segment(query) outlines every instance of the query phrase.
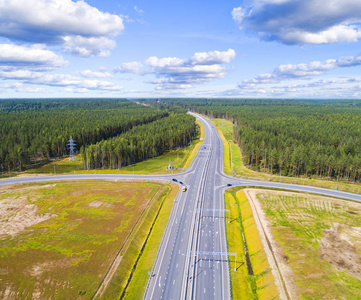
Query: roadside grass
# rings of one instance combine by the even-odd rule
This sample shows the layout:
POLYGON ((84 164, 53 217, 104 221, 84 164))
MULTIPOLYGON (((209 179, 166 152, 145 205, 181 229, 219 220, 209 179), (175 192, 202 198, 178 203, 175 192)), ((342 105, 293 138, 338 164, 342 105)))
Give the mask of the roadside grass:
POLYGON ((68 173, 80 170, 83 166, 83 162, 82 158, 79 154, 74 161, 70 160, 68 159, 70 158, 57 159, 53 159, 52 162, 41 166, 37 168, 27 170, 22 173, 25 174, 36 174, 53 175, 54 173, 54 166, 55 168, 55 173, 57 174, 61 174, 68 173))
POLYGON ((273 236, 282 249, 285 262, 292 268, 294 279, 297 286, 297 293, 300 299, 359 299, 361 292, 360 270, 361 264, 361 246, 359 228, 361 221, 361 204, 353 202, 311 195, 270 191, 262 190, 256 195, 272 227, 273 236))
POLYGON ((275 182, 277 182, 306 185, 331 189, 336 189, 342 191, 361 194, 361 185, 350 183, 342 179, 341 178, 338 182, 333 179, 331 180, 315 178, 311 179, 303 177, 290 177, 268 174, 251 170, 242 164, 242 154, 240 149, 233 138, 233 124, 230 120, 218 119, 216 118, 211 120, 215 126, 223 142, 224 150, 224 172, 229 175, 247 179, 265 180, 275 182))
MULTIPOLYGON (((90 299, 104 276, 120 248, 124 251, 119 269, 124 271, 124 280, 127 280, 142 246, 142 233, 147 232, 146 225, 154 220, 154 213, 173 188, 168 185, 146 182, 80 181, 64 182, 5 186, 1 188, 0 203, 10 200, 18 206, 2 214, 3 223, 15 222, 14 216, 20 208, 34 209, 32 205, 37 205, 39 216, 50 213, 57 216, 26 228, 13 237, 2 233, 0 244, 0 298, 6 298, 6 295, 13 295, 17 299, 25 299, 37 297, 44 299, 90 299)), ((28 214, 23 217, 27 221, 28 214)))
POLYGON ((225 196, 226 208, 231 210, 231 222, 226 224, 228 252, 237 252, 237 261, 240 257, 236 272, 232 271, 234 262, 230 261, 232 298, 235 299, 273 299, 277 297, 278 293, 269 263, 255 222, 250 204, 247 197, 242 189, 238 188, 233 188, 226 191, 225 196), (246 246, 247 248, 254 275, 250 275, 246 261, 246 246), (245 238, 243 240, 242 232, 245 238))
POLYGON ((198 151, 205 137, 205 132, 204 128, 202 124, 199 120, 196 120, 196 123, 198 127, 197 133, 196 137, 192 143, 192 145, 194 141, 194 146, 190 152, 189 151, 188 157, 183 166, 183 168, 189 168, 198 151))
POLYGON ((125 294, 124 299, 135 299, 133 300, 141 299, 143 296, 148 282, 149 276, 148 272, 151 273, 155 258, 156 258, 159 247, 173 206, 174 200, 178 192, 179 186, 173 183, 173 188, 169 196, 165 200, 157 218, 154 223, 154 226, 149 236, 149 238, 140 257, 136 267, 133 274, 132 278, 128 287, 125 294))
MULTIPOLYGON (((83 160, 81 155, 77 155, 74 161, 69 161, 69 158, 65 158, 60 160, 55 159, 50 163, 41 166, 37 168, 27 170, 23 172, 19 172, 11 173, 11 177, 23 174, 27 175, 32 174, 36 174, 53 175, 55 166, 55 174, 65 174, 69 173, 78 174, 134 174, 160 174, 169 174, 181 172, 181 170, 189 167, 193 160, 204 138, 204 129, 202 123, 197 120, 196 122, 198 129, 193 141, 186 147, 169 151, 160 156, 156 157, 131 165, 116 170, 112 169, 83 170, 83 160), (169 164, 170 161, 175 170, 166 170, 166 168, 169 164)), ((3 174, 0 178, 8 178, 9 174, 3 174)))
POLYGON ((227 220, 226 222, 227 247, 229 252, 237 253, 237 260, 236 271, 233 270, 235 262, 232 256, 229 258, 231 286, 231 299, 254 299, 254 295, 252 290, 252 286, 249 278, 244 249, 244 245, 242 237, 241 221, 240 216, 240 205, 238 200, 235 195, 234 188, 230 189, 225 192, 225 207, 231 211, 231 220, 229 224, 227 220))

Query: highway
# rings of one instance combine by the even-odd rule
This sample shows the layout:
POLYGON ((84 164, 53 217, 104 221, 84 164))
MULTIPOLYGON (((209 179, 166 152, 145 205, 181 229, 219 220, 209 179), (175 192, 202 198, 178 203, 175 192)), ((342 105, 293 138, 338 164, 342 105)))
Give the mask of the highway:
POLYGON ((182 182, 187 188, 186 193, 180 190, 174 202, 173 208, 149 279, 145 294, 144 299, 231 299, 229 274, 235 270, 228 263, 225 224, 227 216, 224 211, 224 191, 229 183, 233 186, 248 186, 278 188, 319 194, 353 200, 361 202, 361 195, 320 188, 299 185, 262 181, 239 179, 223 174, 223 144, 216 130, 210 121, 201 116, 193 114, 201 121, 205 129, 205 136, 204 141, 190 167, 186 172, 170 175, 118 175, 110 174, 41 176, 4 179, 0 180, 0 184, 7 184, 45 181, 95 179, 118 180, 128 180, 132 179, 170 181, 176 179, 178 183, 182 182))

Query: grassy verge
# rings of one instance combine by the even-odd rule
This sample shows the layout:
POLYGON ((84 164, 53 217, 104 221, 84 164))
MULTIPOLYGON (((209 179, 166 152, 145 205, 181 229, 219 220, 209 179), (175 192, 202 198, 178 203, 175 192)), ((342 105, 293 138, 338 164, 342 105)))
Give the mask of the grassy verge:
POLYGON ((2 211, 0 226, 1 239, 0 244, 0 299, 12 295, 17 299, 41 298, 46 299, 90 299, 121 247, 123 257, 120 269, 124 271, 124 278, 128 278, 139 252, 138 246, 142 244, 140 240, 143 232, 147 232, 147 224, 152 222, 154 214, 170 191, 170 186, 157 183, 144 182, 81 181, 17 185, 1 187, 0 204, 2 211))
POLYGON ((231 266, 231 286, 233 299, 273 299, 277 297, 278 293, 265 251, 264 251, 261 239, 259 235, 250 204, 243 190, 239 188, 234 188, 225 192, 225 198, 226 208, 231 210, 231 222, 226 224, 227 241, 228 251, 237 253, 237 261, 239 261, 236 272, 232 271, 234 262, 230 262, 231 266), (249 260, 251 266, 247 265, 247 256, 246 249, 248 250, 249 260))
POLYGON ((342 181, 337 182, 333 180, 312 179, 300 177, 287 177, 258 172, 251 170, 242 164, 242 154, 240 149, 233 139, 233 123, 227 120, 219 119, 212 119, 212 121, 219 133, 223 142, 224 150, 224 171, 226 174, 247 179, 265 180, 269 181, 286 183, 306 185, 331 189, 337 189, 342 191, 361 194, 361 184, 354 184, 342 181))
POLYGON ((202 124, 199 120, 196 120, 196 124, 198 125, 199 130, 197 131, 197 135, 195 140, 194 141, 194 146, 191 152, 190 151, 188 157, 183 166, 183 168, 188 168, 191 164, 196 155, 199 148, 203 142, 205 135, 205 133, 204 128, 202 124))
POLYGON ((165 200, 157 218, 154 223, 153 229, 149 236, 149 238, 140 257, 125 295, 124 299, 140 299, 143 297, 145 290, 149 277, 148 272, 151 272, 157 252, 163 236, 164 231, 166 227, 173 205, 173 201, 176 196, 179 186, 175 185, 170 195, 165 200))
POLYGON ((113 276, 104 294, 96 299, 120 299, 126 294, 134 295, 134 282, 137 284, 135 294, 140 295, 144 292, 147 283, 148 275, 147 271, 143 273, 142 267, 145 265, 148 271, 150 266, 150 271, 154 262, 155 256, 149 257, 149 252, 153 252, 157 253, 158 248, 156 244, 160 234, 160 240, 163 233, 158 227, 154 228, 155 223, 157 223, 159 217, 161 217, 160 222, 161 223, 168 220, 168 212, 167 208, 173 204, 173 200, 178 190, 177 185, 173 185, 174 191, 170 188, 162 196, 146 213, 142 219, 142 221, 133 232, 128 244, 124 250, 123 259, 113 276), (166 203, 165 210, 163 208, 163 203, 166 203), (156 230, 154 235, 152 230, 156 230))
POLYGON ((300 299, 358 299, 361 294, 360 268, 361 264, 361 247, 359 226, 361 222, 361 204, 353 202, 305 194, 259 190, 257 196, 270 223, 274 238, 281 248, 279 260, 292 269, 295 284, 294 291, 300 299))

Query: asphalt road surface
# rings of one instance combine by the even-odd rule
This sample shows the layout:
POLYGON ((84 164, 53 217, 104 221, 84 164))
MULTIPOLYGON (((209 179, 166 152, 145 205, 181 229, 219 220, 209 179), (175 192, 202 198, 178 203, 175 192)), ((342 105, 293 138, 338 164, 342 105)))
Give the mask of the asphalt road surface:
POLYGON ((114 180, 125 180, 129 179, 171 181, 175 179, 179 184, 180 180, 188 189, 184 192, 180 191, 175 199, 173 207, 147 286, 144 299, 231 299, 229 273, 235 271, 228 264, 225 224, 228 215, 224 210, 224 190, 228 187, 227 183, 233 186, 248 186, 278 188, 319 194, 353 200, 361 202, 361 195, 308 186, 252 180, 239 179, 223 174, 223 144, 215 128, 206 118, 193 114, 203 123, 205 130, 205 136, 204 141, 190 167, 186 172, 170 175, 115 175, 111 174, 77 175, 62 175, 13 178, 0 180, 0 184, 7 184, 65 180, 101 179, 114 180))

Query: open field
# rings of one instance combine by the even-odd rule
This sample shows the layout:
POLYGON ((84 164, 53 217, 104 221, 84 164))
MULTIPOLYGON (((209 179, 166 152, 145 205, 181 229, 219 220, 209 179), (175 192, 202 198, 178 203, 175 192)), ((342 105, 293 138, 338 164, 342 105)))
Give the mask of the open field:
POLYGON ((143 246, 148 232, 164 200, 168 196, 172 189, 169 185, 147 182, 78 181, 74 182, 64 182, 5 186, 0 188, 0 234, 1 242, 0 257, 0 298, 7 299, 89 299, 95 292, 118 252, 117 272, 122 272, 126 282, 143 246))
POLYGON ((233 299, 277 299, 278 293, 274 278, 259 234, 257 228, 250 204, 243 190, 239 188, 233 188, 226 191, 225 196, 226 209, 230 209, 231 215, 231 219, 230 223, 226 222, 227 244, 229 252, 237 253, 237 271, 233 271, 235 263, 233 255, 230 259, 231 290, 233 299))
POLYGON ((258 207, 258 214, 262 220, 263 228, 267 234, 268 239, 282 275, 290 298, 295 299, 359 299, 361 291, 361 205, 358 203, 325 197, 305 194, 256 189, 250 189, 248 193, 252 200, 258 207))
POLYGON ((235 142, 232 136, 233 130, 233 123, 227 120, 214 118, 212 122, 216 127, 222 139, 224 147, 224 172, 229 175, 247 179, 266 180, 276 182, 299 184, 339 190, 348 192, 361 194, 361 186, 358 184, 353 184, 341 179, 337 182, 333 180, 324 180, 317 178, 291 177, 272 175, 266 173, 258 172, 249 169, 242 164, 242 160, 239 158, 242 156, 241 151, 237 144, 235 142))

